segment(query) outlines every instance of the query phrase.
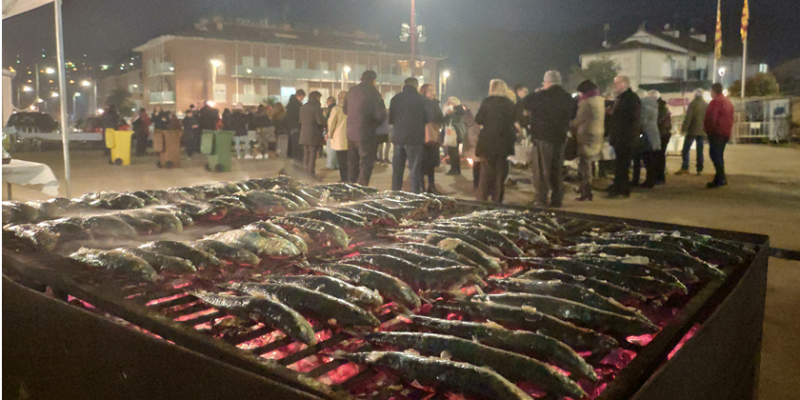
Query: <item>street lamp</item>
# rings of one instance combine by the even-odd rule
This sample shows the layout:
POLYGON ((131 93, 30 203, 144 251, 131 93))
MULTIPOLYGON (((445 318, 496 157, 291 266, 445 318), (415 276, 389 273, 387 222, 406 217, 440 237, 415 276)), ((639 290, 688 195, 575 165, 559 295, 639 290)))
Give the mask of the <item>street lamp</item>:
POLYGON ((450 76, 450 71, 445 69, 442 73, 441 78, 439 81, 439 94, 440 102, 442 101, 444 93, 446 90, 446 86, 447 80, 450 76))
POLYGON ((345 85, 348 78, 349 73, 351 72, 351 68, 349 66, 345 65, 343 68, 343 72, 341 89, 344 90, 345 90, 345 85))
POLYGON ((81 93, 79 92, 75 92, 73 96, 73 119, 77 119, 77 102, 76 104, 77 98, 81 96, 81 93))
POLYGON ((97 88, 96 81, 83 80, 80 84, 84 87, 88 87, 92 85, 93 91, 92 101, 89 106, 89 110, 98 108, 97 107, 97 88))
POLYGON ((222 61, 218 59, 211 59, 210 62, 212 66, 212 99, 216 100, 216 89, 217 69, 222 65, 222 61))

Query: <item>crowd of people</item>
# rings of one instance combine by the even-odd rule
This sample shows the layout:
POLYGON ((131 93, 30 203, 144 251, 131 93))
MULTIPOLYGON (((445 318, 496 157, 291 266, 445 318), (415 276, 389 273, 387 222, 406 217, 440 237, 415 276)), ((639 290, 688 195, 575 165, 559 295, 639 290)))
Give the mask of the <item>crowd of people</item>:
MULTIPOLYGON (((466 158, 473 168, 473 187, 479 200, 503 202, 506 182, 516 184, 509 177, 509 157, 514 155, 521 140, 528 141, 530 150, 531 180, 536 192, 531 206, 561 208, 565 194, 564 177, 564 159, 578 159, 578 201, 593 201, 592 177, 613 165, 613 183, 606 189, 609 198, 629 197, 632 187, 651 188, 666 183, 666 151, 672 131, 670 110, 657 91, 633 91, 628 76, 618 76, 613 83, 614 99, 604 98, 597 84, 587 79, 572 90, 564 89, 559 71, 546 71, 541 86, 531 93, 524 85, 516 85, 512 91, 503 80, 495 79, 490 82, 488 95, 474 115, 458 98, 450 97, 441 106, 433 84, 421 85, 415 77, 406 78, 402 91, 392 98, 388 108, 376 86, 377 74, 369 70, 364 72, 358 85, 327 98, 324 106, 320 91, 305 92, 302 88, 289 98, 287 104, 261 105, 255 110, 245 110, 241 103, 220 113, 208 103, 198 110, 192 105, 181 122, 174 113, 156 106, 151 114, 140 108, 133 123, 136 156, 144 156, 151 123, 155 130, 181 130, 188 158, 200 152, 201 135, 204 130, 225 130, 233 132, 237 158, 266 160, 269 151, 276 149, 276 137, 287 136, 287 155, 309 179, 318 180, 316 163, 324 145, 327 149, 327 168, 339 170, 340 181, 369 185, 375 162, 388 162, 391 152, 392 190, 403 189, 406 168, 411 192, 437 193, 435 181, 436 169, 444 159, 449 163, 448 175, 461 175, 461 161, 466 158), (257 132, 257 139, 251 149, 250 131, 257 132), (647 171, 641 182, 641 166, 647 171)), ((688 174, 690 149, 697 143, 696 173, 702 173, 704 142, 717 173, 707 187, 714 188, 726 185, 723 154, 733 126, 733 104, 723 95, 721 84, 714 84, 711 89, 712 101, 707 105, 700 89, 688 107, 681 129, 685 136, 682 154, 682 168, 675 174, 688 174)), ((104 114, 104 126, 118 128, 120 119, 112 105, 104 114)))

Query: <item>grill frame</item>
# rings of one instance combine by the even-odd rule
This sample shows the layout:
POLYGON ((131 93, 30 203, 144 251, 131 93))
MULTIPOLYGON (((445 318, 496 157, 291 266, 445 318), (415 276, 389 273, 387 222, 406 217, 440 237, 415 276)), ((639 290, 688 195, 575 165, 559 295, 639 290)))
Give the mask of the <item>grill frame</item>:
MULTIPOLYGON (((762 312, 747 331, 754 344, 743 350, 742 361, 752 360, 731 376, 745 376, 741 370, 754 371, 751 387, 757 376, 766 282, 766 262, 769 251, 769 241, 766 236, 736 232, 560 211, 555 211, 556 216, 580 219, 596 223, 625 224, 635 227, 670 230, 680 229, 753 244, 761 247, 749 265, 729 269, 726 280, 708 283, 684 308, 680 318, 663 329, 649 345, 639 351, 637 356, 608 386, 598 399, 656 398, 642 397, 644 393, 662 393, 670 374, 688 352, 679 351, 669 362, 665 362, 667 355, 696 322, 705 322, 690 343, 699 342, 705 335, 706 327, 713 322, 731 320, 729 296, 745 280, 754 296, 754 307, 762 312)), ((47 267, 49 255, 18 254, 3 248, 3 262, 16 272, 18 281, 34 282, 50 287, 63 298, 68 294, 86 301, 107 312, 173 342, 179 346, 215 359, 231 366, 326 399, 346 399, 351 397, 338 386, 328 386, 282 367, 265 363, 256 356, 249 357, 225 341, 211 338, 189 326, 171 320, 136 302, 121 299, 118 292, 113 289, 80 283, 71 277, 72 273, 79 275, 82 267, 76 262, 66 262, 59 256, 62 265, 62 273, 55 273, 47 267)), ((468 201, 459 201, 459 206, 471 209, 497 209, 497 206, 468 201)), ((367 369, 345 382, 345 386, 358 379, 375 373, 372 369, 367 369)), ((524 210, 527 208, 504 205, 498 208, 524 210)), ((689 374, 683 373, 681 379, 688 379, 689 374)), ((681 392, 682 398, 704 398, 684 396, 681 392)))

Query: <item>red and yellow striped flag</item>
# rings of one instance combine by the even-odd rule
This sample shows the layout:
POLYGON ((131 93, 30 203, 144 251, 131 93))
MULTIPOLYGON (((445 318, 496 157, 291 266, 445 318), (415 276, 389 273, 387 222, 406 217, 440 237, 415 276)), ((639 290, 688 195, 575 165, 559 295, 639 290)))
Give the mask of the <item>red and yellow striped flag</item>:
POLYGON ((749 1, 745 0, 743 9, 742 13, 741 28, 740 32, 741 34, 742 40, 744 43, 747 39, 748 31, 749 15, 749 11, 748 2, 749 1))
POLYGON ((722 42, 721 19, 721 13, 720 8, 721 0, 718 0, 717 18, 716 22, 715 41, 715 59, 720 59, 721 57, 722 42))

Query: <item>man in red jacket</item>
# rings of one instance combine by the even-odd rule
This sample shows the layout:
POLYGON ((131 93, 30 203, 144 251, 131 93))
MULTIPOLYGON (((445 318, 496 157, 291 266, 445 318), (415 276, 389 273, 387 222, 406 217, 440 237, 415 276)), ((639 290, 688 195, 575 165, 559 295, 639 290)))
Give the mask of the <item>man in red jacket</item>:
POLYGON ((723 155, 726 145, 729 140, 733 126, 734 112, 734 107, 730 100, 723 95, 723 88, 721 84, 715 82, 711 89, 712 100, 709 104, 705 115, 704 124, 704 128, 708 136, 709 146, 709 155, 715 167, 716 173, 713 181, 707 184, 707 188, 716 188, 727 184, 724 168, 724 162, 723 155))

